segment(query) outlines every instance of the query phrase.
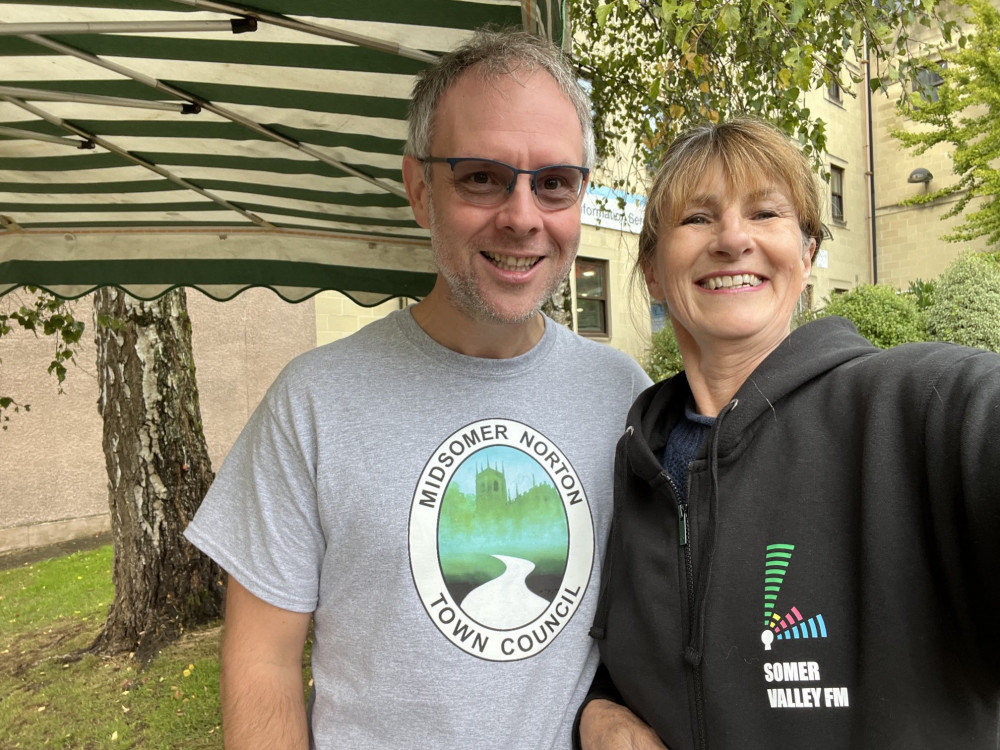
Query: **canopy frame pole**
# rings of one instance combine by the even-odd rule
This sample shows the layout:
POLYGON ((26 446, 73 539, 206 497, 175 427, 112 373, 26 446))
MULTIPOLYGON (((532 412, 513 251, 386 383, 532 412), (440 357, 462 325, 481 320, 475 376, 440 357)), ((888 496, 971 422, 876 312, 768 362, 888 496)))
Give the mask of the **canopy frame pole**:
POLYGON ((104 106, 113 106, 176 112, 183 114, 197 114, 200 110, 199 106, 186 101, 182 103, 174 103, 155 100, 140 100, 99 95, 81 94, 75 93, 0 85, 0 94, 11 96, 24 100, 94 104, 104 106))
POLYGON ((252 19, 233 19, 212 21, 146 22, 50 22, 28 23, 0 23, 0 36, 34 34, 84 34, 123 33, 182 33, 230 31, 235 34, 256 30, 256 22, 252 19))
POLYGON ((15 128, 0 126, 0 137, 4 137, 14 139, 25 139, 34 140, 81 149, 93 149, 95 144, 91 141, 80 141, 68 138, 57 136, 53 136, 15 128))

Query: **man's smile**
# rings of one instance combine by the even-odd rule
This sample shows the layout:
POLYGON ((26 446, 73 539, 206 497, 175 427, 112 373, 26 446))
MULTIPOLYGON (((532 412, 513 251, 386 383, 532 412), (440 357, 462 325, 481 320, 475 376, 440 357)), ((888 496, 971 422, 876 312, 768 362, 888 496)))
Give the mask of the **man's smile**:
POLYGON ((531 269, 541 258, 537 256, 527 257, 519 257, 490 252, 483 252, 482 255, 487 258, 490 262, 501 270, 510 271, 526 271, 531 269))

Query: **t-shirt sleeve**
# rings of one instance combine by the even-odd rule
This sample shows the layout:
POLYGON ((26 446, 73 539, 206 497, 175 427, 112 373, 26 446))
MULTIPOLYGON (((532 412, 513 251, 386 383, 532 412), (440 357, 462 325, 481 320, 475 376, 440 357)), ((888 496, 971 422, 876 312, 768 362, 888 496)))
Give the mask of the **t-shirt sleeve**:
POLYGON ((315 433, 307 411, 295 408, 287 380, 279 378, 259 405, 229 453, 197 513, 184 533, 189 541, 213 559, 251 593, 274 606, 297 612, 313 612, 317 606, 320 568, 325 550, 325 538, 319 517, 315 479, 315 433))

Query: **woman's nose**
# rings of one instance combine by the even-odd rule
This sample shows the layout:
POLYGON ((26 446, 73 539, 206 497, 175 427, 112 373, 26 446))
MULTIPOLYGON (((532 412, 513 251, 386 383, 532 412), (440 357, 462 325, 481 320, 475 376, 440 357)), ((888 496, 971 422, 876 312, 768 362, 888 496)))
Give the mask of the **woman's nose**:
POLYGON ((725 212, 718 223, 718 233, 713 249, 715 253, 737 257, 752 249, 752 242, 749 231, 748 220, 737 212, 725 212))

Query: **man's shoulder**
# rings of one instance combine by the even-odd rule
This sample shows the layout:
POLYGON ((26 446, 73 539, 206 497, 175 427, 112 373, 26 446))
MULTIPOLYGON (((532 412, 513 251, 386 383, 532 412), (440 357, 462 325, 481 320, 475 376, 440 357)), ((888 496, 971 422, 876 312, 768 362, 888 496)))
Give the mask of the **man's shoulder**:
POLYGON ((336 382, 343 383, 345 378, 363 375, 368 372, 384 370, 409 352, 399 339, 399 329, 393 319, 393 314, 367 324, 355 332, 334 341, 319 345, 298 355, 287 363, 276 380, 275 385, 284 385, 294 389, 299 388, 308 389, 317 384, 336 382))
POLYGON ((635 359, 626 353, 606 343, 594 340, 576 333, 565 326, 550 322, 554 327, 562 345, 570 350, 574 356, 582 356, 593 360, 601 366, 618 366, 630 370, 641 371, 641 367, 635 359))
POLYGON ((638 362, 633 357, 603 342, 592 340, 560 326, 565 331, 558 334, 557 354, 550 364, 558 369, 559 380, 569 387, 569 392, 599 392, 608 395, 612 393, 622 394, 629 402, 651 384, 649 377, 638 362))
POLYGON ((366 324, 357 330, 332 341, 321 344, 297 356, 293 361, 308 363, 315 361, 334 360, 373 354, 381 350, 392 348, 394 336, 400 335, 396 319, 397 311, 366 324))

